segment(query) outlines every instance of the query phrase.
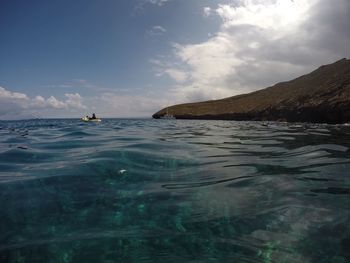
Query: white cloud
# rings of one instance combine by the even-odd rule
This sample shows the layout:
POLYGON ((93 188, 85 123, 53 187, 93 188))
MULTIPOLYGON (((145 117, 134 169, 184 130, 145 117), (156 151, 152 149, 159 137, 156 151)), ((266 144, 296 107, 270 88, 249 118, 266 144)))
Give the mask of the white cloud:
POLYGON ((0 87, 0 119, 19 119, 34 118, 38 117, 42 118, 59 117, 81 117, 94 112, 102 118, 111 117, 150 117, 156 111, 171 103, 168 99, 160 94, 150 92, 149 94, 132 95, 129 91, 120 89, 117 91, 103 92, 95 96, 82 98, 79 93, 65 93, 63 99, 59 99, 54 96, 46 97, 38 95, 34 97, 30 97, 25 94, 11 91, 7 89, 0 87))
POLYGON ((154 26, 150 29, 146 31, 146 35, 149 36, 160 36, 166 33, 167 31, 164 27, 157 25, 159 26, 154 26))
POLYGON ((26 95, 26 94, 14 92, 11 92, 2 87, 0 87, 0 98, 10 99, 17 100, 25 100, 29 98, 26 95))
POLYGON ((145 5, 154 5, 159 7, 163 6, 167 3, 171 1, 172 0, 139 0, 135 7, 135 11, 139 11, 144 9, 145 5))
POLYGON ((209 7, 204 7, 203 10, 203 14, 206 18, 207 17, 211 15, 212 9, 209 7))
POLYGON ((169 75, 169 77, 176 81, 178 83, 182 83, 187 81, 188 79, 188 74, 185 72, 177 69, 169 68, 170 69, 166 69, 164 72, 169 75))
POLYGON ((86 107, 82 102, 82 97, 78 93, 72 94, 69 93, 65 94, 66 99, 63 101, 59 100, 53 96, 46 99, 39 95, 33 98, 28 97, 25 93, 12 92, 0 86, 0 118, 8 119, 19 118, 30 118, 39 115, 45 117, 46 113, 53 110, 57 113, 57 110, 63 110, 67 113, 75 110, 79 110, 86 109, 86 107))
POLYGON ((157 111, 161 108, 167 105, 167 101, 163 98, 159 98, 159 96, 154 96, 154 94, 148 95, 143 94, 139 95, 120 94, 113 92, 105 92, 98 96, 86 99, 88 102, 92 109, 96 109, 96 113, 100 116, 105 117, 150 117, 153 113, 157 111))
POLYGON ((61 109, 66 107, 66 104, 63 102, 58 100, 53 96, 49 97, 46 101, 47 102, 46 105, 49 106, 50 106, 56 109, 61 109))
POLYGON ((70 108, 85 109, 86 109, 86 105, 85 107, 82 102, 82 97, 77 93, 73 94, 65 94, 66 99, 67 98, 65 102, 66 107, 70 108))
POLYGON ((236 7, 229 5, 221 5, 216 9, 216 13, 222 18, 224 22, 223 26, 226 28, 239 25, 249 25, 260 28, 270 30, 275 30, 275 34, 281 33, 284 34, 294 29, 299 26, 301 22, 307 18, 307 14, 314 1, 315 0, 292 0, 275 0, 271 1, 261 0, 240 0, 240 6, 236 7))
POLYGON ((39 95, 35 97, 31 102, 31 106, 39 108, 42 108, 46 106, 47 102, 44 97, 43 97, 39 95))
POLYGON ((154 4, 160 6, 161 6, 170 1, 171 0, 146 0, 144 1, 145 3, 154 4))
POLYGON ((333 5, 324 0, 241 0, 232 5, 219 4, 215 10, 206 6, 203 10, 205 16, 216 14, 222 21, 218 31, 207 40, 199 43, 181 44, 173 44, 173 52, 175 59, 166 62, 157 60, 158 74, 173 72, 186 72, 186 81, 182 84, 173 76, 176 83, 172 91, 178 98, 182 98, 186 101, 193 101, 205 99, 213 99, 245 93, 271 85, 277 82, 291 79, 312 70, 319 65, 332 62, 348 54, 346 47, 350 39, 349 32, 345 26, 349 20, 341 10, 349 10, 349 2, 345 0, 337 0, 333 5), (326 27, 321 26, 326 19, 330 20, 326 27), (343 30, 336 30, 340 23, 343 25, 343 30), (327 47, 321 46, 327 43, 327 47))
POLYGON ((178 83, 184 83, 189 80, 189 75, 186 71, 182 69, 176 68, 176 65, 173 63, 167 63, 159 58, 157 59, 152 59, 149 61, 153 66, 153 70, 155 74, 156 77, 161 77, 165 75, 169 77, 173 80, 178 83))
POLYGON ((91 83, 87 80, 83 79, 72 79, 72 80, 65 82, 67 83, 61 84, 47 85, 47 87, 52 88, 84 88, 93 89, 97 88, 97 86, 91 83))

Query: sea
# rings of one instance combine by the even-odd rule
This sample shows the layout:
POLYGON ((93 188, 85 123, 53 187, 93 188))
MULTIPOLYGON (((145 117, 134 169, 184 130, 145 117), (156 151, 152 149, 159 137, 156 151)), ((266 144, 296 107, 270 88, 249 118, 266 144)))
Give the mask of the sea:
POLYGON ((50 119, 46 120, 0 121, 0 263, 51 263, 175 262, 261 262, 265 263, 314 262, 350 263, 350 126, 304 123, 250 122, 190 120, 114 119, 105 119, 100 123, 86 123, 76 119, 50 119))

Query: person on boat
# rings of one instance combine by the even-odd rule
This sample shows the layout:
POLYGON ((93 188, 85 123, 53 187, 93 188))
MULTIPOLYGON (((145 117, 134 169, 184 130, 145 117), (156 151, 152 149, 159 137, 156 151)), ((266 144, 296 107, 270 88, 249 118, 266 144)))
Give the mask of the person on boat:
POLYGON ((97 119, 96 115, 94 114, 96 113, 93 113, 91 118, 89 119, 97 119))

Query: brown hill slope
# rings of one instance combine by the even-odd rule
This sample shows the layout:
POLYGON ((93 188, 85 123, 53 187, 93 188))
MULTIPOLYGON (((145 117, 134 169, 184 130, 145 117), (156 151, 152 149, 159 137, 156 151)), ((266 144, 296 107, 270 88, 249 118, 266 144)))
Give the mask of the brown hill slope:
MULTIPOLYGON (((195 103, 182 104, 168 107, 168 113, 173 115, 179 119, 210 119, 233 120, 263 120, 280 121, 313 122, 342 123, 350 121, 350 59, 343 59, 332 64, 322 66, 309 74, 300 77, 288 82, 282 82, 268 88, 247 94, 235 96, 219 100, 208 101, 195 103)), ((166 109, 163 109, 153 115, 153 118, 160 118, 166 113, 166 109)))

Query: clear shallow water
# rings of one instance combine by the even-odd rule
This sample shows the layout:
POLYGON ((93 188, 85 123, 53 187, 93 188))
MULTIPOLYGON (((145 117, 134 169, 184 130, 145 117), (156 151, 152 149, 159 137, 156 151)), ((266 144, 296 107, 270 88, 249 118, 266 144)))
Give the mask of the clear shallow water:
POLYGON ((0 122, 0 262, 188 262, 350 262, 350 126, 345 126, 250 122, 146 120, 105 120, 101 123, 82 123, 77 120, 38 120, 26 121, 0 122))

